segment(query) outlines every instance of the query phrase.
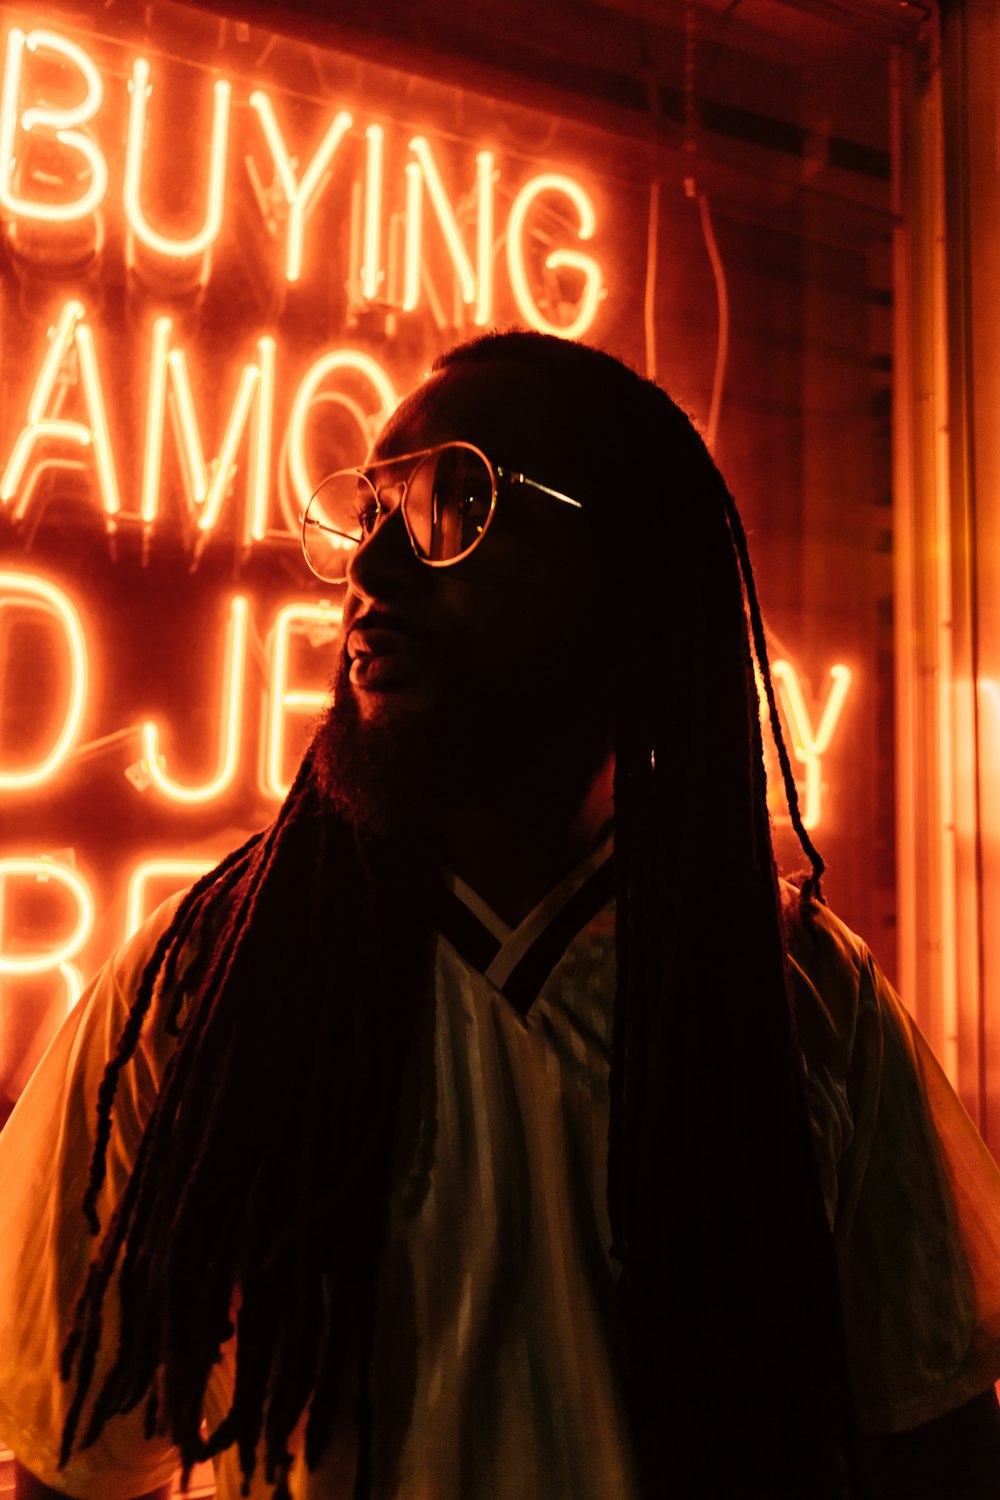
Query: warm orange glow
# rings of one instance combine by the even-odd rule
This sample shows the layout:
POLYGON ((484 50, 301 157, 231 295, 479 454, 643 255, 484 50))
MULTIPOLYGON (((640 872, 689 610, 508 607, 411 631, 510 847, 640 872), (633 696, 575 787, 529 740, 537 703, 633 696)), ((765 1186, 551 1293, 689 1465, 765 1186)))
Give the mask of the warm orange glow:
POLYGON ((289 282, 299 281, 302 271, 305 217, 312 209, 330 163, 341 141, 354 122, 350 112, 341 111, 334 117, 300 183, 296 180, 295 167, 297 163, 288 151, 268 94, 257 88, 250 94, 250 104, 258 115, 274 164, 277 178, 289 210, 285 276, 289 282))
POLYGON ((256 398, 250 442, 248 485, 250 503, 246 511, 244 539, 263 540, 267 527, 267 507, 270 471, 273 416, 276 344, 273 338, 265 336, 258 340, 259 372, 256 383, 256 398))
POLYGON ((588 255, 573 250, 555 250, 546 255, 544 263, 547 269, 571 268, 583 274, 584 286, 576 316, 568 324, 555 324, 542 314, 529 287, 524 254, 524 237, 527 214, 537 198, 544 193, 559 193, 569 198, 579 217, 578 237, 582 241, 590 240, 595 230, 596 218, 591 198, 577 182, 562 173, 546 173, 531 179, 518 191, 511 208, 507 230, 507 261, 512 290, 519 309, 526 322, 540 331, 572 339, 581 337, 593 323, 602 291, 602 274, 598 262, 588 255))
POLYGON ((409 148, 416 155, 420 170, 416 180, 419 185, 426 180, 437 219, 442 230, 454 268, 460 282, 463 302, 472 303, 475 296, 475 275, 468 255, 462 240, 454 210, 448 198, 428 141, 422 136, 414 136, 409 143, 409 148))
POLYGON ((492 264, 494 156, 484 150, 477 155, 477 267, 474 271, 460 232, 456 214, 448 198, 428 141, 418 134, 408 143, 418 160, 406 165, 406 231, 405 236, 403 310, 413 310, 419 303, 423 228, 422 183, 426 180, 437 220, 442 230, 452 264, 458 277, 463 303, 474 304, 474 322, 481 327, 490 321, 493 301, 492 264))
POLYGON ((284 726, 287 713, 294 712, 315 714, 322 708, 330 695, 324 690, 290 690, 287 686, 288 658, 290 638, 294 632, 310 633, 318 628, 332 640, 339 631, 342 617, 341 607, 324 604, 291 604, 281 609, 275 619, 269 700, 265 787, 270 795, 283 799, 291 786, 282 776, 284 754, 284 726))
POLYGON ((129 880, 127 902, 125 939, 130 938, 138 929, 150 913, 146 906, 149 885, 154 881, 170 881, 171 887, 170 894, 183 886, 191 884, 213 867, 214 861, 190 859, 160 859, 144 861, 135 867, 129 880))
MULTIPOLYGON (((99 146, 80 126, 96 119, 105 93, 100 70, 84 48, 55 32, 36 30, 26 34, 15 26, 8 34, 0 124, 0 208, 13 215, 63 223, 92 214, 107 194, 108 164, 99 146), (90 181, 86 191, 70 202, 53 204, 27 199, 15 193, 18 135, 44 131, 87 165, 90 181), (38 51, 54 53, 79 75, 84 97, 69 107, 35 104, 20 113, 25 54, 38 51)), ((408 141, 415 159, 405 164, 406 198, 402 307, 415 310, 424 291, 439 324, 445 316, 422 269, 423 187, 425 181, 463 302, 481 327, 492 318, 495 158, 489 149, 476 153, 475 268, 460 227, 461 212, 449 199, 429 139, 419 132, 408 141)), ((150 169, 149 104, 153 89, 151 61, 141 55, 133 61, 128 82, 129 104, 122 177, 124 210, 130 238, 169 260, 205 258, 223 230, 233 88, 225 78, 215 79, 203 221, 195 233, 175 238, 152 225, 143 206, 143 182, 150 169)), ((354 119, 347 109, 334 114, 301 177, 298 157, 289 150, 269 92, 255 87, 247 100, 258 121, 273 164, 273 183, 265 193, 252 160, 247 162, 270 228, 274 228, 271 206, 286 211, 285 277, 293 284, 302 278, 305 222, 330 180, 332 162, 354 119)), ((555 324, 541 312, 529 285, 524 243, 526 215, 542 193, 568 197, 578 220, 577 236, 584 242, 594 233, 595 217, 591 198, 574 179, 557 171, 534 177, 515 195, 506 236, 511 283, 521 315, 531 326, 576 338, 592 324, 602 290, 602 272, 594 258, 575 249, 552 249, 543 262, 548 270, 572 269, 582 277, 583 288, 574 317, 567 324, 555 324)), ((370 301, 378 297, 384 281, 381 265, 385 127, 372 123, 366 127, 365 207, 359 265, 361 294, 370 301)), ((148 490, 142 499, 147 516, 153 504, 148 490)), ((65 430, 61 435, 79 443, 85 440, 65 430)))
MULTIPOLYGON (((190 508, 194 510, 204 506, 207 492, 208 479, 200 433, 184 350, 172 349, 167 353, 167 365, 171 383, 186 491, 190 508)), ((241 401, 241 396, 247 396, 245 377, 238 388, 226 434, 234 430, 238 435, 247 416, 246 403, 241 401)))
POLYGON ((379 265, 380 255, 384 131, 381 126, 373 124, 366 128, 367 151, 366 156, 366 192, 363 265, 361 274, 363 295, 367 299, 374 299, 378 294, 381 277, 379 265))
POLYGON ((822 758, 829 748, 846 699, 852 676, 850 669, 844 664, 835 664, 829 670, 832 683, 817 726, 814 731, 797 672, 790 662, 778 659, 773 663, 771 669, 779 697, 792 733, 792 747, 795 758, 805 767, 805 785, 802 803, 802 821, 807 830, 816 827, 820 823, 822 808, 822 791, 821 766, 822 758))
MULTIPOLYGON (((18 490, 35 447, 46 441, 69 442, 78 447, 92 446, 105 515, 112 525, 121 508, 102 387, 92 333, 84 321, 84 307, 73 299, 64 305, 54 328, 49 332, 49 346, 28 407, 28 420, 17 437, 0 486, 0 503, 7 504, 18 490), (63 397, 59 379, 66 377, 65 367, 75 352, 89 425, 45 415, 51 405, 59 411, 63 397)), ((12 512, 15 521, 23 518, 32 494, 29 484, 12 512)))
POLYGON ((402 308, 405 312, 415 310, 419 300, 421 260, 422 220, 422 180, 420 166, 415 162, 408 162, 405 168, 406 189, 404 263, 402 308))
MULTIPOLYGON (((266 471, 262 476, 258 459, 260 444, 260 429, 263 424, 262 407, 269 407, 273 398, 273 340, 264 338, 258 341, 260 365, 244 367, 220 452, 213 466, 213 477, 208 480, 189 387, 185 394, 188 398, 184 405, 186 433, 191 457, 197 452, 199 481, 205 497, 197 522, 200 531, 207 532, 215 528, 228 486, 242 432, 256 397, 256 441, 251 438, 251 460, 253 471, 251 482, 251 498, 246 524, 250 535, 260 539, 265 531, 260 518, 266 511, 266 471), (255 479, 259 492, 254 495, 252 486, 255 479)), ((179 351, 172 351, 170 358, 171 371, 180 379, 183 356, 179 351)))
MULTIPOLYGON (((288 429, 288 465, 299 510, 304 511, 322 475, 310 476, 305 455, 306 426, 313 402, 322 398, 318 388, 327 377, 339 371, 351 371, 361 376, 373 386, 380 404, 379 410, 369 419, 361 418, 360 446, 367 448, 375 431, 383 424, 398 403, 394 387, 385 371, 373 358, 357 350, 335 350, 321 357, 306 374, 295 397, 288 429)), ((336 392, 337 399, 357 417, 359 413, 358 405, 336 392)), ((285 514, 289 527, 295 534, 299 531, 300 514, 285 514)))
POLYGON ((477 156, 478 215, 477 222, 477 240, 478 280, 474 320, 477 326, 484 326, 490 322, 492 314, 495 158, 490 151, 480 151, 477 156))
POLYGON ((141 516, 145 525, 151 525, 158 512, 159 487, 162 464, 163 432, 167 383, 169 336, 173 322, 165 316, 154 320, 150 378, 150 387, 147 414, 147 431, 144 457, 141 502, 141 516))
POLYGON ((16 26, 9 31, 0 110, 0 208, 15 216, 63 224, 92 214, 106 195, 108 180, 108 169, 101 150, 87 134, 75 128, 95 118, 104 96, 101 76, 91 57, 80 47, 63 36, 47 31, 33 30, 27 35, 16 26), (34 130, 51 133, 62 146, 84 157, 90 172, 90 184, 82 196, 68 202, 56 204, 27 199, 15 192, 12 183, 17 156, 17 126, 26 134, 34 130), (25 48, 30 52, 45 51, 54 52, 79 70, 87 91, 80 103, 64 109, 33 105, 17 119, 25 48))
POLYGON ((81 949, 90 937, 94 923, 94 905, 88 885, 76 871, 68 866, 43 856, 35 858, 0 858, 0 975, 23 976, 59 972, 67 988, 68 1009, 72 1008, 82 991, 82 980, 78 970, 70 961, 81 949), (54 883, 61 884, 70 892, 77 906, 77 923, 72 933, 55 947, 39 953, 11 953, 4 948, 5 930, 4 915, 7 881, 15 878, 32 879, 41 884, 54 883))
POLYGON ((249 445, 248 504, 244 521, 244 541, 261 540, 266 533, 271 434, 274 393, 275 341, 266 335, 257 341, 259 364, 244 366, 218 456, 207 466, 184 351, 168 348, 172 322, 165 316, 154 321, 146 443, 143 469, 142 518, 148 525, 156 518, 162 458, 166 391, 169 384, 172 389, 186 494, 191 511, 197 514, 198 531, 206 534, 215 527, 232 478, 237 452, 245 426, 253 413, 249 445))
POLYGON ((165 760, 159 749, 159 730, 155 723, 148 721, 142 725, 143 767, 156 787, 167 797, 175 801, 190 804, 207 802, 222 794, 231 784, 235 775, 239 757, 246 650, 248 604, 244 597, 234 596, 228 628, 222 711, 222 765, 217 775, 209 782, 197 787, 184 787, 167 775, 165 760))
MULTIPOLYGON (((0 503, 7 504, 20 486, 32 451, 36 445, 49 441, 71 442, 83 447, 89 446, 91 431, 82 424, 46 419, 25 426, 16 441, 0 487, 0 503)), ((50 461, 46 458, 41 465, 36 466, 23 488, 20 503, 13 509, 13 518, 20 521, 27 510, 35 488, 32 481, 38 468, 50 461)))
POLYGON ((0 608, 12 602, 42 610, 58 620, 64 629, 69 650, 70 668, 69 698, 62 728, 52 748, 42 761, 32 767, 15 771, 0 770, 0 790, 10 791, 38 785, 53 776, 67 758, 79 732, 87 691, 87 652, 80 620, 71 602, 58 588, 38 576, 6 571, 0 573, 0 608))
POLYGON ((116 516, 120 510, 120 502, 101 383, 98 368, 92 331, 86 323, 80 322, 75 331, 76 347, 92 435, 93 447, 101 492, 104 500, 104 508, 107 515, 116 516))
POLYGON ((137 238, 149 248, 166 257, 182 259, 204 254, 219 236, 223 214, 231 87, 226 80, 217 80, 214 86, 212 133, 205 219, 201 230, 185 239, 170 239, 152 228, 142 207, 142 171, 146 145, 147 101, 151 92, 149 62, 143 57, 134 62, 129 86, 130 103, 124 178, 124 204, 126 220, 137 238))

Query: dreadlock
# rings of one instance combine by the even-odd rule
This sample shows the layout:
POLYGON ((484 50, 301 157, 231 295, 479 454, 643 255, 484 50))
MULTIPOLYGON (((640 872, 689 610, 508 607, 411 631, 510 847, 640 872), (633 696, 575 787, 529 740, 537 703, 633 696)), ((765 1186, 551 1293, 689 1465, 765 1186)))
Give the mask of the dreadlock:
POLYGON ((191 888, 154 950, 99 1090, 98 1124, 83 1211, 95 1233, 117 1084, 157 996, 163 1008, 159 1024, 179 1036, 128 1179, 91 1267, 62 1360, 63 1379, 77 1376, 64 1425, 61 1459, 65 1463, 77 1436, 100 1345, 106 1294, 117 1269, 119 1316, 117 1354, 91 1407, 81 1444, 94 1442, 108 1420, 145 1402, 146 1432, 170 1432, 186 1469, 236 1443, 247 1494, 262 1437, 266 1476, 280 1500, 288 1497, 289 1438, 307 1405, 306 1458, 314 1467, 356 1363, 359 1492, 368 1484, 367 1379, 377 1266, 384 1232, 399 1084, 417 1014, 426 928, 417 885, 404 879, 401 866, 332 817, 322 805, 309 752, 277 820, 191 888), (231 1409, 212 1433, 202 1433, 202 1407, 210 1372, 233 1328, 229 1313, 238 1290, 237 1373, 231 1409), (414 940, 389 948, 380 942, 373 914, 382 900, 392 902, 398 933, 415 913, 414 940), (352 1297, 332 1298, 331 1287, 351 1288, 352 1297), (286 1090, 272 1081, 295 1077, 297 1087, 286 1090))
MULTIPOLYGON (((534 333, 484 336, 441 357, 436 371, 486 362, 537 368, 552 382, 553 449, 568 456, 555 479, 623 541, 612 549, 612 602, 629 649, 615 657, 617 962, 611 1066, 608 1195, 626 1354, 627 1392, 647 1494, 687 1491, 694 1474, 701 1496, 826 1497, 857 1495, 850 1400, 831 1241, 814 1163, 785 974, 784 932, 771 843, 754 661, 763 680, 792 822, 813 868, 801 904, 820 898, 822 862, 804 830, 776 708, 747 544, 734 501, 690 421, 659 388, 603 352, 534 333), (711 1440, 725 1382, 725 1442, 711 1440)), ((376 1289, 392 1187, 401 1079, 421 1023, 431 920, 417 861, 361 836, 325 806, 310 751, 276 821, 191 888, 153 951, 102 1085, 85 1212, 95 1234, 117 1085, 148 1024, 163 1024, 178 1037, 125 1189, 102 1235, 63 1355, 63 1378, 76 1378, 61 1451, 94 1441, 112 1416, 145 1404, 147 1432, 171 1433, 186 1469, 236 1444, 247 1494, 260 1447, 276 1500, 287 1500, 291 1435, 305 1412, 305 1462, 316 1467, 346 1400, 358 1434, 355 1496, 370 1492, 372 1415, 368 1384, 376 1289), (235 1300, 237 1364, 232 1406, 212 1432, 201 1429, 208 1375, 232 1329, 235 1300), (117 1281, 117 1354, 93 1391, 107 1295, 117 1281), (383 912, 391 913, 392 941, 380 940, 383 912)))
POLYGON ((491 359, 541 369, 551 391, 560 487, 582 499, 611 538, 611 617, 625 649, 616 655, 615 778, 617 979, 611 1061, 608 1198, 628 1358, 629 1398, 649 1495, 696 1488, 701 1496, 840 1497, 861 1492, 832 1241, 817 1177, 785 974, 784 929, 772 849, 754 658, 763 684, 792 823, 813 869, 799 898, 804 912, 820 894, 823 862, 807 836, 778 716, 747 540, 734 500, 691 421, 659 387, 601 351, 527 332, 485 337, 443 357, 439 369, 491 359), (725 1381, 724 1442, 711 1439, 725 1381))

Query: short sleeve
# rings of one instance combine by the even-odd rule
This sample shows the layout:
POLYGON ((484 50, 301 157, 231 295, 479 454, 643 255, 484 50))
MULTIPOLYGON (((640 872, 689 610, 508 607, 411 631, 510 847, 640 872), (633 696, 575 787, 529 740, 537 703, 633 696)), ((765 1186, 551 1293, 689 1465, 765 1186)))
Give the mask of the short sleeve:
POLYGON ((862 942, 825 911, 792 944, 792 987, 821 1178, 833 1227, 850 1367, 861 1430, 873 1434, 911 1429, 958 1407, 1000 1379, 1000 1173, 916 1026, 862 942))
MULTIPOLYGON (((177 1467, 177 1456, 165 1439, 147 1443, 142 1434, 142 1409, 109 1423, 98 1442, 57 1468, 63 1420, 74 1387, 60 1379, 60 1356, 97 1242, 89 1233, 81 1208, 90 1162, 97 1089, 135 995, 142 970, 177 902, 162 907, 93 981, 46 1052, 0 1136, 0 1435, 26 1467, 44 1482, 86 1500, 122 1500, 166 1483, 177 1467)), ((123 1187, 166 1063, 170 1041, 155 1025, 121 1080, 99 1214, 104 1226, 123 1187)), ((106 1326, 98 1368, 107 1368, 114 1344, 117 1298, 113 1283, 106 1298, 106 1326)))

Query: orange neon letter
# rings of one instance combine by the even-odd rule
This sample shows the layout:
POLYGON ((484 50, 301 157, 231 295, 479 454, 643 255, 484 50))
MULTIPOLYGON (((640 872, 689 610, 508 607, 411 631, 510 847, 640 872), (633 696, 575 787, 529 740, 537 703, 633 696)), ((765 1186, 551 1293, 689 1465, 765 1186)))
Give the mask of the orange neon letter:
POLYGON ((127 222, 138 239, 151 249, 166 257, 185 258, 203 254, 217 239, 222 225, 231 87, 226 80, 218 80, 214 85, 212 136, 205 220, 199 232, 183 239, 170 239, 151 228, 142 206, 141 182, 145 143, 147 101, 151 91, 149 62, 142 57, 135 61, 128 87, 131 95, 127 139, 124 181, 124 205, 127 222))
POLYGON ((139 928, 152 909, 147 907, 148 887, 154 881, 164 882, 168 888, 162 892, 161 900, 195 881, 213 867, 214 861, 189 859, 161 860, 144 861, 135 867, 129 880, 127 902, 125 940, 131 937, 139 928))
POLYGON ((14 604, 42 610, 62 625, 68 643, 70 663, 69 691, 66 712, 60 732, 48 753, 37 764, 20 770, 0 771, 0 790, 14 790, 35 786, 53 776, 68 756, 79 732, 87 690, 87 654, 80 620, 71 602, 58 588, 36 576, 4 571, 0 575, 0 612, 4 605, 14 604))
POLYGON ((157 516, 164 433, 167 386, 172 388, 175 429, 180 447, 186 497, 200 532, 206 534, 216 527, 223 501, 229 488, 243 431, 250 420, 248 490, 248 501, 244 522, 244 541, 261 540, 266 532, 274 393, 275 341, 266 335, 258 340, 258 364, 244 366, 218 456, 207 465, 184 351, 170 348, 171 319, 162 316, 154 321, 146 442, 143 470, 141 515, 148 526, 157 516))
POLYGON ((78 970, 70 961, 87 942, 94 926, 94 906, 88 885, 74 869, 46 857, 0 859, 0 975, 21 976, 58 972, 66 985, 68 1009, 72 1008, 82 991, 82 980, 78 970), (52 948, 36 953, 8 952, 3 944, 8 881, 15 878, 32 879, 40 884, 61 884, 72 896, 77 908, 77 923, 71 934, 52 948))
POLYGON ((245 669, 248 604, 245 598, 236 595, 232 601, 227 637, 226 666, 224 676, 222 711, 222 764, 215 778, 201 786, 189 787, 181 785, 168 776, 164 759, 159 749, 159 729, 153 721, 146 721, 142 727, 143 758, 142 765, 153 784, 171 800, 190 804, 206 802, 222 794, 232 783, 238 762, 242 713, 243 682, 245 669))
POLYGON ((339 111, 331 122, 300 183, 296 180, 294 159, 289 154, 269 96, 259 88, 251 93, 250 102, 258 117, 274 163, 276 178, 288 208, 288 235, 286 257, 286 279, 293 283, 301 278, 305 218, 313 207, 328 174, 329 165, 341 141, 354 122, 348 111, 339 111))
POLYGON ((313 645, 328 647, 340 632, 342 613, 340 607, 323 604, 291 604, 281 609, 275 619, 269 701, 265 785, 267 793, 281 799, 287 794, 291 784, 283 777, 285 716, 290 712, 316 714, 330 697, 327 690, 290 690, 287 685, 289 645, 292 633, 305 633, 313 645))
POLYGON ((816 827, 820 823, 822 808, 822 793, 821 764, 823 756, 829 748, 851 681, 851 670, 844 664, 835 664, 829 669, 832 683, 816 729, 812 725, 795 668, 787 660, 776 660, 771 668, 783 709, 792 731, 792 746, 795 757, 805 768, 805 792, 802 811, 802 822, 807 829, 816 827))
MULTIPOLYGON (((77 127, 94 118, 104 97, 101 76, 91 57, 79 46, 56 33, 36 29, 27 34, 15 27, 9 31, 0 110, 0 206, 9 214, 42 221, 62 223, 84 218, 95 210, 107 192, 108 172, 105 158, 96 143, 77 127), (27 199, 15 192, 13 181, 16 171, 18 127, 25 136, 35 130, 84 158, 90 173, 90 184, 78 198, 60 203, 27 199), (24 52, 53 52, 78 71, 85 85, 85 95, 78 104, 64 108, 36 106, 18 114, 24 52)), ((76 165, 66 173, 68 180, 76 175, 76 165)))
POLYGON ((569 268, 580 272, 585 281, 575 318, 566 324, 555 323, 543 315, 529 287, 524 244, 526 218, 529 210, 540 195, 557 193, 569 198, 579 217, 578 237, 582 242, 591 239, 596 221, 592 202, 582 187, 564 174, 548 173, 529 180, 515 197, 509 216, 507 234, 507 258, 512 291, 522 316, 529 325, 541 331, 572 339, 581 337, 593 323, 602 291, 602 276, 599 264, 591 257, 578 251, 560 250, 550 252, 544 259, 545 268, 554 271, 569 268))
POLYGON ((282 488, 281 499, 286 521, 292 533, 298 535, 301 516, 323 474, 310 475, 305 454, 307 420, 313 404, 325 401, 344 406, 357 421, 359 428, 359 451, 367 449, 374 435, 395 408, 398 399, 391 381, 377 361, 360 351, 345 349, 333 351, 321 357, 306 374, 295 397, 290 418, 287 437, 288 464, 293 486, 295 504, 290 504, 282 488), (380 404, 373 416, 368 416, 359 403, 341 391, 318 391, 327 376, 342 371, 359 375, 373 386, 380 404))
POLYGON ((361 272, 362 290, 365 298, 371 300, 377 296, 382 278, 380 266, 384 129, 376 123, 366 127, 366 178, 364 250, 361 272))
MULTIPOLYGON (((0 486, 0 505, 7 504, 18 490, 35 447, 44 440, 53 440, 79 448, 92 447, 106 521, 113 527, 121 507, 93 335, 84 318, 84 307, 73 299, 65 304, 54 328, 49 331, 49 346, 28 407, 28 420, 17 437, 0 486), (88 419, 87 423, 65 420, 58 415, 65 390, 60 380, 78 379, 69 360, 74 353, 88 419), (57 414, 46 415, 51 406, 57 414)), ((32 487, 28 484, 13 511, 15 521, 22 519, 30 501, 32 487)))
POLYGON ((456 214, 446 194, 442 180, 427 140, 415 135, 408 144, 418 160, 407 165, 407 224, 404 278, 404 310, 412 310, 418 304, 422 247, 422 182, 426 180, 431 199, 461 290, 464 304, 475 304, 474 322, 481 327, 490 321, 492 306, 493 155, 484 151, 477 156, 477 270, 475 274, 461 235, 456 214))

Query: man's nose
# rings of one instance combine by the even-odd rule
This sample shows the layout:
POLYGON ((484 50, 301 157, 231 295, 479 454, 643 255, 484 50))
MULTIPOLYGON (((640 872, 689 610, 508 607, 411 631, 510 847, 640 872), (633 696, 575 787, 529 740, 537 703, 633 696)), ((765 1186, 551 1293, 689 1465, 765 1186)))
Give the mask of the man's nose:
POLYGON ((390 597, 419 585, 429 570, 422 567, 412 548, 406 528, 401 505, 397 504, 394 508, 380 516, 373 530, 352 555, 347 566, 347 583, 354 593, 371 600, 390 597))

